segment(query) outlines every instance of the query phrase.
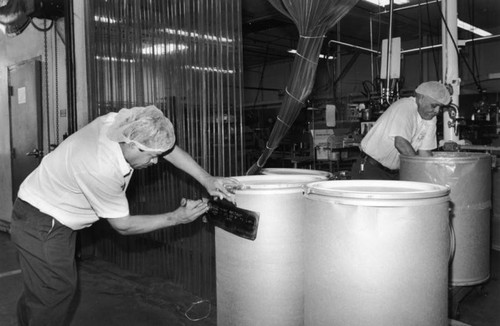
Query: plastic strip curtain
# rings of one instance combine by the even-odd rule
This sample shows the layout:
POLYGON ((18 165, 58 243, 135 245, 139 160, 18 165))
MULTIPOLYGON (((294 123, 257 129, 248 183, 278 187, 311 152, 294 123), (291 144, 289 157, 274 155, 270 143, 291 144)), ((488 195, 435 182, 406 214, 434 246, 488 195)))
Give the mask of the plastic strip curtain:
POLYGON ((281 107, 266 147, 256 163, 251 166, 247 172, 248 176, 259 172, 287 132, 297 117, 313 87, 316 70, 324 35, 331 28, 351 9, 357 4, 358 0, 268 0, 276 9, 289 18, 296 24, 300 35, 297 48, 297 52, 293 62, 292 68, 281 107))
MULTIPOLYGON (((90 28, 91 46, 88 53, 89 61, 90 89, 92 104, 92 118, 123 108, 153 104, 162 110, 173 121, 179 146, 191 154, 196 161, 213 175, 226 176, 243 174, 243 142, 241 72, 241 15, 240 0, 88 0, 87 4, 93 21, 90 28)), ((107 242, 99 248, 101 254, 123 266, 138 272, 167 276, 196 294, 214 295, 215 279, 213 233, 206 224, 199 221, 190 224, 160 231, 147 235, 107 242), (155 248, 146 258, 144 248, 155 248), (117 244, 124 241, 128 244, 117 244)), ((198 182, 166 163, 161 163, 144 171, 136 171, 128 191, 131 212, 135 214, 159 213, 176 209, 182 197, 199 198, 206 194, 198 182)), ((110 230, 108 238, 117 236, 110 230)))

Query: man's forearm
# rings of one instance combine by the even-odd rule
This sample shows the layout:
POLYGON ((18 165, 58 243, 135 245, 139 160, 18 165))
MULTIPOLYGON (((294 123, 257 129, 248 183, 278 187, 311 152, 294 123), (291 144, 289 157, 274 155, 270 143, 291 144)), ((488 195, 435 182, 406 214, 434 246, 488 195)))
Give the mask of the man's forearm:
POLYGON ((173 213, 169 211, 169 213, 150 215, 130 215, 125 217, 119 218, 109 218, 107 219, 111 226, 118 232, 123 235, 128 235, 148 233, 153 231, 172 226, 178 224, 173 213))
POLYGON ((407 155, 417 155, 417 153, 412 146, 410 142, 405 139, 401 137, 397 136, 394 141, 394 145, 400 154, 407 155))
POLYGON ((165 159, 178 168, 189 174, 199 182, 203 184, 205 179, 211 176, 208 172, 203 169, 190 155, 179 147, 176 145, 172 152, 163 157, 165 159))

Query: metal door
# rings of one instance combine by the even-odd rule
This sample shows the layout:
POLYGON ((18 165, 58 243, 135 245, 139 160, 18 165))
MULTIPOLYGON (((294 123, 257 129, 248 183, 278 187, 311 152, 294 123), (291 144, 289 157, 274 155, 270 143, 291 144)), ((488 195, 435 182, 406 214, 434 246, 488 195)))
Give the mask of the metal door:
POLYGON ((20 185, 27 175, 33 171, 39 164, 43 155, 42 99, 41 88, 41 62, 35 58, 27 61, 8 67, 9 98, 11 154, 12 178, 12 194, 13 200, 15 199, 20 185))

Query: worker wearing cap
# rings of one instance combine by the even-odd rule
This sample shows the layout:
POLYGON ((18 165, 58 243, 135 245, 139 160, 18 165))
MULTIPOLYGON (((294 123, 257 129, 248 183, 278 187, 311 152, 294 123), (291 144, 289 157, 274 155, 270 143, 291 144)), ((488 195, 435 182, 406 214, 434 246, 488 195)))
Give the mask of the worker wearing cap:
POLYGON ((13 210, 11 226, 11 237, 17 248, 24 281, 24 291, 18 303, 17 311, 19 325, 68 325, 68 311, 76 290, 77 276, 74 258, 75 253, 76 231, 90 226, 101 218, 106 219, 112 227, 122 234, 140 234, 175 225, 192 222, 208 210, 207 199, 185 200, 175 211, 152 215, 130 215, 128 202, 125 193, 134 169, 142 169, 157 163, 160 156, 192 176, 205 187, 210 195, 232 200, 232 195, 226 188, 238 186, 238 182, 229 178, 213 177, 204 170, 184 151, 175 145, 174 129, 171 122, 154 106, 121 109, 118 113, 110 113, 98 118, 68 138, 42 160, 40 164, 22 183, 13 210))
POLYGON ((362 140, 360 146, 361 155, 351 168, 351 179, 378 179, 395 180, 399 179, 400 154, 407 155, 417 155, 428 156, 432 155, 431 151, 437 148, 436 129, 436 117, 442 107, 450 104, 451 98, 449 91, 442 83, 435 81, 429 81, 419 85, 415 91, 415 97, 403 98, 395 102, 379 117, 374 125, 362 140))

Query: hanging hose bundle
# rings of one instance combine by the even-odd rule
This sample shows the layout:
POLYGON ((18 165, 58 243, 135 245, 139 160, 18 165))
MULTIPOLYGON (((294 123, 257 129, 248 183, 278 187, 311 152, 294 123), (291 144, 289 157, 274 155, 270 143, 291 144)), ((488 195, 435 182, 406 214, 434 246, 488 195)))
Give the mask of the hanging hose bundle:
POLYGON ((294 22, 299 30, 299 40, 288 83, 285 89, 285 95, 278 115, 266 147, 256 163, 255 162, 247 172, 248 176, 259 172, 292 125, 312 90, 321 47, 323 42, 324 34, 330 29, 351 9, 355 6, 358 1, 342 0, 268 0, 275 8, 294 22))

